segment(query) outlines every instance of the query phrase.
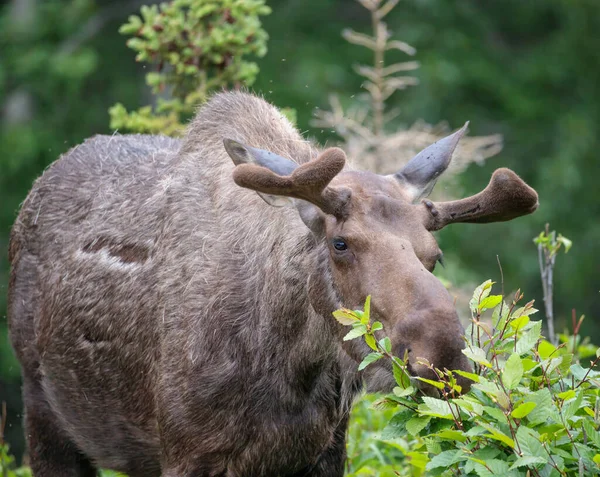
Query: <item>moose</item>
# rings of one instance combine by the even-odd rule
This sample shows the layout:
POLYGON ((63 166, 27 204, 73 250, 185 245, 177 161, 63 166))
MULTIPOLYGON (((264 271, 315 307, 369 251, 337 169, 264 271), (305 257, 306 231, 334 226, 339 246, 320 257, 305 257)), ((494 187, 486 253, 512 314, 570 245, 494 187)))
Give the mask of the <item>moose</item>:
POLYGON ((248 92, 222 92, 212 97, 196 114, 182 140, 150 135, 95 136, 63 155, 35 182, 12 229, 9 251, 11 267, 8 317, 12 344, 22 367, 26 433, 33 474, 37 477, 92 477, 99 468, 115 469, 133 477, 342 477, 349 409, 366 381, 370 390, 390 390, 394 383, 391 368, 381 360, 371 366, 366 380, 356 365, 370 350, 363 341, 342 341, 345 330, 331 315, 339 307, 360 308, 368 294, 372 296, 372 315, 381 322, 397 356, 408 356, 408 371, 415 376, 437 379, 419 357, 439 368, 470 370, 464 353, 464 332, 449 294, 432 272, 442 255, 432 232, 454 222, 480 223, 509 220, 536 210, 538 194, 509 169, 496 169, 487 188, 470 198, 436 203, 424 199, 448 165, 466 126, 423 150, 395 174, 386 176, 351 169, 341 148, 318 149, 301 135, 275 107, 248 92))

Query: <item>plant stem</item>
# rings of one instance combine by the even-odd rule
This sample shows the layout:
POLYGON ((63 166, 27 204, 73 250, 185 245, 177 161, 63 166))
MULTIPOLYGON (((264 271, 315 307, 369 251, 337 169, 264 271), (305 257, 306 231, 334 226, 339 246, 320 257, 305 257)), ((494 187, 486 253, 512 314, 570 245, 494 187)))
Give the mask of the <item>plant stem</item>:
POLYGON ((553 272, 556 255, 553 251, 557 245, 555 232, 549 234, 549 224, 546 224, 546 234, 550 239, 550 245, 546 247, 543 243, 538 244, 538 257, 543 288, 544 304, 548 330, 548 338, 551 343, 556 346, 557 342, 555 333, 553 307, 553 272))

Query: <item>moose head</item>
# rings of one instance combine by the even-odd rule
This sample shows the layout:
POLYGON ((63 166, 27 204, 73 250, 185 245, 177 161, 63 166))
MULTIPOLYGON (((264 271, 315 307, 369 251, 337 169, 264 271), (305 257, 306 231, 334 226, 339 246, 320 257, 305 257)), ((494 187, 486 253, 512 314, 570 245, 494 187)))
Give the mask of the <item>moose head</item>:
MULTIPOLYGON (((441 261, 442 253, 432 233, 454 222, 479 223, 505 221, 534 211, 538 204, 538 195, 511 170, 502 168, 495 171, 488 186, 480 193, 466 199, 436 203, 424 199, 431 191, 438 178, 448 167, 457 144, 466 131, 468 122, 462 129, 424 149, 395 174, 383 176, 368 172, 345 169, 346 155, 340 148, 328 148, 315 159, 301 165, 273 153, 226 139, 223 144, 236 165, 232 177, 238 185, 255 191, 270 205, 295 207, 304 223, 327 250, 329 270, 327 277, 344 307, 360 309, 368 294, 372 296, 372 315, 383 323, 385 332, 391 339, 394 355, 408 356, 409 370, 412 374, 430 379, 438 379, 418 358, 424 359, 437 368, 470 370, 470 366, 461 351, 464 347, 464 331, 460 323, 451 297, 442 284, 432 273, 437 262, 441 261)), ((375 388, 388 388, 394 383, 389 370, 382 365, 375 372, 375 388)), ((361 345, 346 345, 349 354, 359 361, 369 350, 361 345)), ((460 379, 463 388, 468 388, 468 381, 460 379)))

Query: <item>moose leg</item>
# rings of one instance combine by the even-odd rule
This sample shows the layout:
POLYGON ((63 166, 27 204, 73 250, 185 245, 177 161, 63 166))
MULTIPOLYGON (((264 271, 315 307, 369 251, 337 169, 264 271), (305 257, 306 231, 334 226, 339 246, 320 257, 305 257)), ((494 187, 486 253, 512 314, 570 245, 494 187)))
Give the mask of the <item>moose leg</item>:
POLYGON ((44 395, 39 381, 25 377, 24 382, 25 425, 32 471, 34 477, 97 477, 97 471, 88 458, 83 455, 69 439, 61 428, 44 395))
POLYGON ((349 416, 347 414, 339 424, 335 431, 333 440, 331 444, 321 455, 316 465, 308 475, 311 477, 342 477, 344 473, 344 468, 346 457, 346 433, 348 425, 349 416))

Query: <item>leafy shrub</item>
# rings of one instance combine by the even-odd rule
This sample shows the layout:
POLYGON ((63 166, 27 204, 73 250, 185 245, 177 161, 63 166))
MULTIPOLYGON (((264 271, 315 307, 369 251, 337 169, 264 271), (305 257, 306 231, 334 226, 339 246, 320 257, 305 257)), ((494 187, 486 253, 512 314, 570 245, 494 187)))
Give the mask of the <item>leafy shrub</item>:
POLYGON ((154 64, 157 69, 146 75, 146 81, 153 94, 158 96, 156 108, 147 106, 129 113, 120 102, 110 109, 111 128, 128 130, 143 133, 158 133, 176 136, 183 132, 183 122, 191 116, 198 105, 205 101, 210 93, 222 88, 250 86, 255 80, 259 68, 256 64, 245 59, 249 54, 259 57, 266 55, 268 34, 262 29, 259 17, 270 13, 271 9, 265 5, 265 0, 174 0, 168 3, 142 7, 140 16, 131 16, 128 23, 121 27, 120 32, 132 36, 126 44, 137 52, 136 61, 154 64))
MULTIPOLYGON (((381 439, 387 446, 393 446, 403 454, 397 462, 387 460, 387 465, 395 465, 396 475, 469 476, 575 476, 594 475, 600 472, 600 372, 593 369, 600 359, 600 351, 577 336, 560 335, 561 345, 555 346, 541 337, 542 322, 529 319, 537 311, 531 302, 518 306, 523 297, 519 291, 507 303, 502 295, 491 295, 493 282, 488 280, 475 289, 470 305, 473 320, 466 332, 467 345, 464 353, 473 363, 474 373, 434 369, 428 362, 422 363, 435 370, 440 382, 407 376, 404 360, 392 355, 389 338, 381 337, 382 323, 370 321, 370 299, 366 301, 364 311, 339 310, 333 314, 339 323, 353 327, 344 339, 363 339, 373 350, 359 366, 359 370, 380 359, 391 360, 397 384, 393 393, 373 403, 375 407, 397 410, 383 431, 381 439), (418 388, 419 381, 425 382, 439 391, 438 397, 422 396, 418 388), (463 395, 456 381, 456 374, 473 381, 472 389, 463 395), (398 465, 402 462, 411 465, 401 470, 398 465)), ((350 468, 357 467, 355 475, 383 475, 350 461, 350 468)))

